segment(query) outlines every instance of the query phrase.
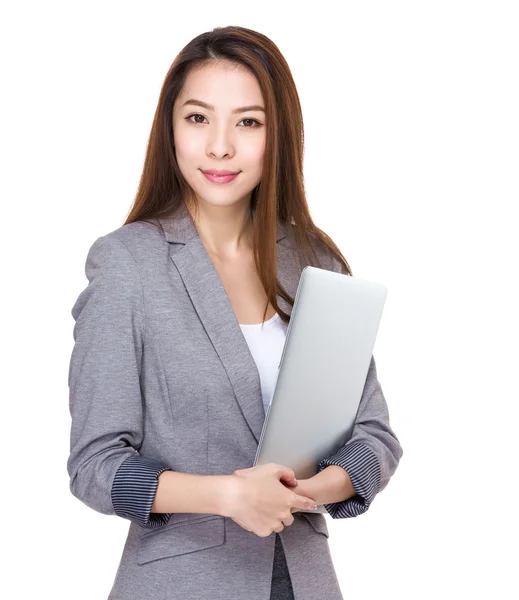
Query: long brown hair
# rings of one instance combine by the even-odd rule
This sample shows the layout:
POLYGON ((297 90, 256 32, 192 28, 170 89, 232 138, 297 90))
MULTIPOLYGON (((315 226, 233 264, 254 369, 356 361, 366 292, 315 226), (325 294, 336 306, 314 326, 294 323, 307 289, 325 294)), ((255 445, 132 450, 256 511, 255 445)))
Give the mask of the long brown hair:
POLYGON ((253 213, 253 241, 256 267, 268 299, 264 314, 264 321, 270 303, 286 323, 290 316, 280 309, 277 303, 277 292, 292 306, 294 302, 277 280, 276 257, 277 220, 286 225, 290 246, 303 254, 303 264, 321 267, 314 245, 319 244, 326 249, 343 264, 347 273, 352 275, 349 265, 339 249, 330 237, 315 225, 311 217, 305 194, 303 171, 304 133, 301 105, 289 66, 276 45, 266 36, 253 30, 238 26, 216 27, 196 37, 185 46, 169 68, 161 90, 148 142, 143 169, 135 200, 124 224, 174 214, 181 204, 189 199, 196 210, 196 198, 179 170, 174 151, 173 124, 173 106, 183 87, 189 71, 208 62, 226 60, 246 67, 257 79, 265 102, 267 129, 262 178, 251 194, 251 214, 253 213))

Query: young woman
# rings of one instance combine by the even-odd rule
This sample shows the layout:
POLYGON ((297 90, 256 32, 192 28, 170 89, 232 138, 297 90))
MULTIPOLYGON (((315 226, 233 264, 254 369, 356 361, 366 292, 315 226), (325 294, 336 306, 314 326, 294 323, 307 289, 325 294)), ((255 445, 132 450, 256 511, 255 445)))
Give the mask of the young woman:
POLYGON ((332 518, 352 518, 366 511, 394 473, 402 455, 402 448, 390 426, 387 407, 372 358, 352 438, 337 453, 320 461, 315 477, 296 482, 291 468, 273 463, 252 468, 302 268, 311 265, 351 275, 350 267, 333 241, 311 221, 303 184, 303 125, 300 103, 288 65, 273 42, 260 33, 240 27, 224 27, 199 35, 182 50, 166 75, 155 114, 137 197, 123 226, 95 240, 88 253, 85 270, 89 282, 72 309, 75 342, 70 363, 71 448, 67 465, 72 494, 94 510, 128 519, 131 525, 109 598, 114 600, 239 599, 341 600, 342 596, 328 546, 328 531, 324 515, 297 511, 324 504, 332 518))

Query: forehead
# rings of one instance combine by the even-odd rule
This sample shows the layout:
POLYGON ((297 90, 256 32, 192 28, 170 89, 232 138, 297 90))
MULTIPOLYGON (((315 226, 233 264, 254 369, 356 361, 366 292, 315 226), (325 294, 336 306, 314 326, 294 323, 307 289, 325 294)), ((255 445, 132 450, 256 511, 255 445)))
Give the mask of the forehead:
POLYGON ((261 103, 263 99, 259 84, 253 74, 241 65, 227 61, 215 61, 193 69, 188 74, 183 88, 174 105, 179 106, 189 98, 195 98, 214 105, 216 109, 231 109, 239 105, 261 103))

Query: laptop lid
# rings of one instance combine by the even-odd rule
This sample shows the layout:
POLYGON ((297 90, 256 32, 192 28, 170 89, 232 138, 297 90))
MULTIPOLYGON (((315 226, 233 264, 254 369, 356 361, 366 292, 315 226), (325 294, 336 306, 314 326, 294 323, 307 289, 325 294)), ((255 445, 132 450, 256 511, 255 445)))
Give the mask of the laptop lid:
MULTIPOLYGON (((254 463, 259 465, 271 462, 288 466, 294 470, 296 478, 307 479, 316 474, 319 461, 337 451, 351 436, 364 386, 388 289, 382 284, 306 265, 301 274, 288 327, 275 388, 266 415, 254 463)), ((303 511, 328 513, 321 504, 315 511, 303 511)))

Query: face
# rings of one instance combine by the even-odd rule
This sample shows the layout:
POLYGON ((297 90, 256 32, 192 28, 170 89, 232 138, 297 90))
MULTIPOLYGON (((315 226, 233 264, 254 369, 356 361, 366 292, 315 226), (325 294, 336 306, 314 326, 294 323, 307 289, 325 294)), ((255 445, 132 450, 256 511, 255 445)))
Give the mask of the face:
POLYGON ((265 117, 263 99, 257 79, 242 67, 226 62, 219 62, 205 65, 189 73, 182 92, 177 98, 173 111, 173 130, 176 156, 179 167, 185 179, 196 195, 199 203, 217 206, 249 205, 251 192, 261 180, 265 145, 265 117), (228 182, 208 179, 202 171, 225 170, 239 174, 228 182))

